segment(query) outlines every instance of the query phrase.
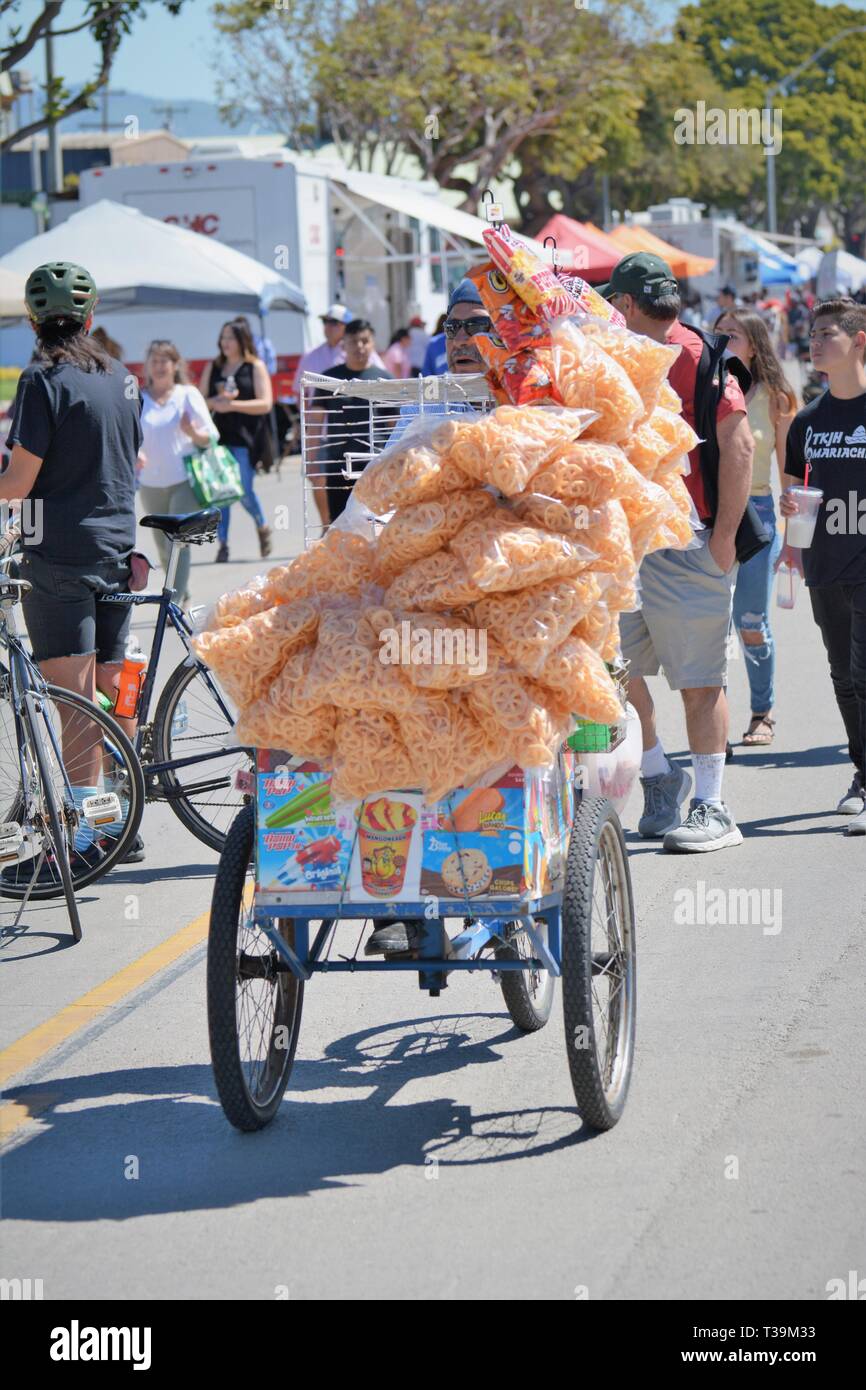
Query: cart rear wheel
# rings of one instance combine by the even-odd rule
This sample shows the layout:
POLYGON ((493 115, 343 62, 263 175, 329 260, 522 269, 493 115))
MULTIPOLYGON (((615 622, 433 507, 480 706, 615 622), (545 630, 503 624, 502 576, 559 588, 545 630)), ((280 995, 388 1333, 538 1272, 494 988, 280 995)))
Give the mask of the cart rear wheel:
MULTIPOLYGON (((253 882, 251 868, 254 832, 254 808, 244 807, 231 825, 217 870, 211 910, 207 965, 207 994, 210 1049, 217 1091, 228 1120, 242 1131, 259 1130, 271 1120, 282 1100, 293 1064, 302 1013, 303 982, 277 966, 281 964, 268 938, 251 917, 253 882)), ((294 927, 288 922, 280 929, 290 947, 294 941, 294 927)))
MULTIPOLYGON (((543 1027, 549 1019, 553 1003, 555 988, 555 978, 546 970, 503 971, 499 980, 507 1009, 516 1027, 524 1032, 534 1032, 543 1027)), ((519 923, 512 923, 506 931, 506 944, 495 947, 496 960, 512 960, 520 958, 530 958, 533 954, 531 942, 519 923)))
POLYGON ((585 1123, 595 1130, 609 1130, 623 1114, 630 1080, 634 1050, 636 977, 634 906, 626 848, 618 816, 608 801, 597 796, 583 799, 574 820, 569 848, 562 911, 562 988, 567 1055, 578 1112, 585 1123))

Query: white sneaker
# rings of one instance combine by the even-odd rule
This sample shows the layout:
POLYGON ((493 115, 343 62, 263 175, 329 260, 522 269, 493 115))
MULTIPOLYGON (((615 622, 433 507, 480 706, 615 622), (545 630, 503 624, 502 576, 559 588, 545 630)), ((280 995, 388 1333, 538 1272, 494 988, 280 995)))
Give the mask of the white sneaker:
POLYGON ((866 808, 866 795, 860 773, 856 771, 850 787, 836 807, 837 814, 857 816, 866 808))
POLYGON ((866 802, 864 802, 863 810, 850 821, 845 830, 846 835, 856 836, 857 835, 866 835, 866 802))

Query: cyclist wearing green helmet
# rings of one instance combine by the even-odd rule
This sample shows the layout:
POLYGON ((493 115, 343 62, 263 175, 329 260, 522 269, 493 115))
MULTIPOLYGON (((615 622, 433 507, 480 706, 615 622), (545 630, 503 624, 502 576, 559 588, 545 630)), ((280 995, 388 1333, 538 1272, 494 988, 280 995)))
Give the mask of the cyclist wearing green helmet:
MULTIPOLYGON (((99 603, 99 597, 127 590, 135 535, 135 466, 141 444, 140 395, 136 378, 89 335, 98 295, 93 278, 82 266, 56 261, 36 268, 26 281, 25 300, 36 338, 35 353, 18 384, 9 436, 10 464, 0 480, 0 501, 29 500, 34 524, 25 540, 21 574, 32 586, 22 605, 35 659, 49 681, 94 699, 97 686, 108 693, 115 687, 124 657, 132 606, 99 603)), ((99 783, 100 751, 94 748, 91 785, 99 783)), ((76 800, 89 794, 90 787, 75 788, 76 800)))

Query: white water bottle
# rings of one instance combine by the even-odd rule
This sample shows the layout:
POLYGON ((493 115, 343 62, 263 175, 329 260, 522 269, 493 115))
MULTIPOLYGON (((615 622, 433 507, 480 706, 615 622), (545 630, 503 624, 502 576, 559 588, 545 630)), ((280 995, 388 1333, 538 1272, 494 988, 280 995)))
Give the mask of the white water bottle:
POLYGON ((795 605, 799 579, 799 571, 787 560, 783 560, 778 567, 777 606, 784 609, 793 609, 795 605))

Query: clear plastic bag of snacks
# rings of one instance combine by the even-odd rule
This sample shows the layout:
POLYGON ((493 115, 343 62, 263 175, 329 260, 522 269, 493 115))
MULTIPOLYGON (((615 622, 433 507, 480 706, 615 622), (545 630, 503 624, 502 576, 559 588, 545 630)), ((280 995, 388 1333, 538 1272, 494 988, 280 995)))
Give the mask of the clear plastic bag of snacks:
POLYGON ((434 554, 414 562, 391 583, 385 592, 384 601, 387 607, 422 611, 447 611, 470 604, 483 595, 481 588, 473 582, 459 557, 446 551, 438 551, 434 554))
POLYGON ((397 717, 382 710, 340 709, 336 715, 334 770, 332 778, 332 792, 336 798, 359 799, 379 791, 411 788, 417 785, 417 771, 410 753, 403 739, 397 717))
POLYGON ((498 726, 516 763, 525 768, 550 764, 564 740, 571 722, 570 713, 555 697, 518 672, 503 670, 493 676, 478 681, 464 693, 466 701, 479 723, 498 726))
POLYGON ((556 325, 553 336, 556 381, 560 397, 566 406, 594 410, 599 417, 586 430, 586 436, 617 444, 626 440, 645 410, 643 401, 622 367, 577 326, 566 320, 556 325))
POLYGON ((456 436, 447 453, 447 459, 478 482, 494 486, 507 497, 524 490, 533 474, 560 448, 581 434, 593 419, 592 411, 502 405, 491 413, 468 424, 460 422, 456 436))
POLYGON ((560 643, 581 619, 589 613, 602 595, 602 583, 596 574, 586 571, 572 580, 541 585, 515 593, 494 594, 476 603, 473 610, 476 624, 490 631, 515 664, 530 674, 536 674, 543 664, 548 651, 560 643))
POLYGON ((678 346, 659 343, 647 336, 592 319, 582 324, 582 331, 623 368, 632 384, 639 393, 644 406, 644 414, 648 415, 657 406, 662 385, 682 349, 678 346))
POLYGON ((501 508, 470 523, 451 542, 451 551, 461 559, 472 581, 486 593, 524 589, 548 580, 569 578, 587 567, 596 556, 592 550, 561 535, 535 526, 523 524, 511 509, 501 508))
POLYGON ((571 503, 581 503, 591 508, 617 496, 619 491, 621 469, 627 462, 626 456, 619 446, 586 439, 579 439, 569 443, 557 451, 532 477, 523 497, 529 493, 539 493, 571 503))
POLYGON ((382 582, 387 584, 416 560, 424 558, 443 548, 463 527, 494 509, 496 499, 486 490, 476 486, 467 491, 455 492, 430 501, 401 506, 388 521, 379 535, 376 548, 377 572, 382 582))
POLYGON ((624 711, 614 682, 602 658, 588 643, 577 636, 571 635, 549 654, 538 676, 539 685, 552 692, 574 714, 580 718, 604 724, 612 724, 624 717, 624 711))
MULTIPOLYGON (((457 466, 456 462, 445 460, 444 455, 456 435, 456 420, 446 419, 432 411, 417 417, 394 444, 385 448, 374 461, 368 464, 354 486, 354 492, 360 502, 377 516, 386 516, 397 508, 437 498, 444 494, 472 487, 473 483, 457 466)), ((476 418, 474 411, 468 411, 459 417, 462 423, 476 418)))
POLYGON ((309 643, 316 633, 321 618, 317 601, 306 599, 267 610, 231 627, 196 635, 192 640, 193 649, 215 674, 231 700, 243 709, 266 693, 272 681, 293 651, 309 643))

